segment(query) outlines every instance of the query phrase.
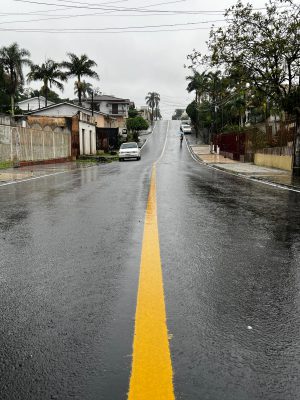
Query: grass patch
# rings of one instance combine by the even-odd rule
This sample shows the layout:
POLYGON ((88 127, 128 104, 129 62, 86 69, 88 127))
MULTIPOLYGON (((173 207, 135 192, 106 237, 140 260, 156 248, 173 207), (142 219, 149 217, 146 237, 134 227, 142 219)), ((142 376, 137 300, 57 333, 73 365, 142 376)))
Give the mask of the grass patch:
POLYGON ((12 167, 13 165, 14 164, 10 161, 3 161, 1 162, 0 160, 0 169, 7 169, 12 167))
POLYGON ((76 160, 76 163, 84 164, 87 163, 85 164, 93 163, 97 163, 97 160, 95 159, 86 159, 80 158, 76 160))
POLYGON ((79 157, 76 161, 80 163, 104 163, 108 162, 117 161, 118 159, 118 154, 104 153, 103 151, 103 153, 96 155, 83 155, 79 157))

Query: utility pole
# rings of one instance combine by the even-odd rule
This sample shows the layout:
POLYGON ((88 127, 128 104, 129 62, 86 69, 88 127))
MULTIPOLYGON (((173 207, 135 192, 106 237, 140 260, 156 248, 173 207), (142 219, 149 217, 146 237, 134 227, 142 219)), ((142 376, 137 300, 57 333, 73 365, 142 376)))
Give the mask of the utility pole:
POLYGON ((294 150, 293 175, 296 176, 300 176, 300 109, 297 109, 296 112, 296 129, 294 143, 294 150))

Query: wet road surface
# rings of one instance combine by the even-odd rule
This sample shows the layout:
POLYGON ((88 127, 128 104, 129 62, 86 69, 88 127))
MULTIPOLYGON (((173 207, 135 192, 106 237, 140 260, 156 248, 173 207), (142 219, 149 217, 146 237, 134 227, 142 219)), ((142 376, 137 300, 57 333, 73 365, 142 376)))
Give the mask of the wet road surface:
POLYGON ((145 213, 153 164, 160 156, 165 143, 165 150, 156 167, 158 225, 165 298, 176 399, 243 400, 297 400, 300 392, 300 300, 299 296, 300 238, 300 195, 253 182, 202 166, 192 159, 185 145, 179 146, 178 122, 160 121, 142 152, 142 160, 108 164, 0 188, 0 296, 1 312, 0 383, 1 399, 126 399, 129 386, 135 313, 145 213))

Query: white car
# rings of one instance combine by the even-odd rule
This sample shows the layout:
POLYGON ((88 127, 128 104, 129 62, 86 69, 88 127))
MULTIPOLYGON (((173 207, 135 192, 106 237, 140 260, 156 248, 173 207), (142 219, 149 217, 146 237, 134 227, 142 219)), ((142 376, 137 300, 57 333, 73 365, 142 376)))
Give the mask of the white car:
POLYGON ((185 123, 181 123, 180 129, 184 134, 189 133, 193 132, 191 130, 191 126, 189 124, 185 123))
POLYGON ((119 153, 119 161, 123 161, 122 160, 135 158, 136 160, 140 160, 141 158, 141 153, 140 148, 139 148, 137 143, 135 142, 125 142, 120 146, 119 153))

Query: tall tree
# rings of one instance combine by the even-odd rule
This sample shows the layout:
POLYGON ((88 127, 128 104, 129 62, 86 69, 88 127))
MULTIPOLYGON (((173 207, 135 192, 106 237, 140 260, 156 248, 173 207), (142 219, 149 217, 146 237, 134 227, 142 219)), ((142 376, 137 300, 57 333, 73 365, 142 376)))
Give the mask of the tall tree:
POLYGON ((205 95, 208 91, 208 76, 206 71, 200 73, 194 69, 193 70, 193 75, 190 75, 185 78, 189 81, 187 88, 187 90, 189 93, 194 91, 195 93, 195 100, 198 104, 200 102, 201 96, 205 95))
POLYGON ((185 110, 186 109, 175 109, 174 114, 172 116, 172 120, 180 120, 182 115, 184 114, 185 110))
POLYGON ((89 57, 85 54, 78 57, 75 53, 67 53, 68 58, 69 56, 70 61, 66 61, 61 64, 67 70, 66 75, 72 77, 76 77, 77 81, 78 97, 79 105, 82 105, 82 95, 81 78, 84 76, 90 77, 95 79, 99 79, 98 75, 92 68, 98 65, 96 62, 88 58, 89 57))
POLYGON ((75 80, 74 87, 74 94, 77 95, 78 95, 79 90, 81 90, 83 100, 84 99, 85 99, 89 96, 91 96, 93 92, 93 88, 92 84, 87 82, 84 80, 80 82, 76 81, 75 80))
POLYGON ((149 125, 147 121, 141 116, 136 116, 131 118, 127 118, 126 123, 126 125, 127 129, 133 133, 133 140, 137 142, 139 141, 138 135, 140 131, 148 129, 149 125))
POLYGON ((7 89, 8 83, 9 81, 8 76, 4 71, 4 69, 2 65, 0 63, 0 112, 4 113, 8 111, 9 110, 9 106, 10 98, 7 89))
POLYGON ((154 116, 154 108, 158 109, 158 106, 160 101, 160 97, 159 93, 155 92, 148 92, 147 96, 145 97, 146 103, 149 107, 151 110, 151 122, 153 122, 154 116))
POLYGON ((45 93, 45 105, 47 106, 49 92, 52 86, 52 85, 56 87, 63 92, 64 86, 60 81, 66 81, 67 77, 65 73, 60 69, 62 65, 50 59, 49 59, 40 65, 32 65, 31 70, 27 75, 28 81, 43 81, 43 93, 45 93))
POLYGON ((209 43, 212 65, 220 66, 227 71, 234 69, 239 71, 247 82, 270 99, 280 107, 285 103, 285 99, 299 86, 300 36, 300 10, 298 5, 294 4, 292 0, 269 0, 265 11, 254 10, 251 4, 244 5, 241 1, 226 11, 225 16, 229 23, 223 28, 211 31, 209 43))
POLYGON ((161 117, 160 111, 159 108, 160 99, 160 95, 159 93, 155 93, 154 99, 155 105, 155 110, 156 120, 161 117))
POLYGON ((24 66, 30 66, 31 62, 29 58, 31 53, 27 50, 19 47, 18 43, 14 42, 12 45, 0 48, 0 63, 3 69, 6 74, 7 80, 7 91, 10 96, 11 110, 11 115, 14 116, 15 103, 15 99, 17 92, 20 87, 24 82, 23 69, 24 66))

